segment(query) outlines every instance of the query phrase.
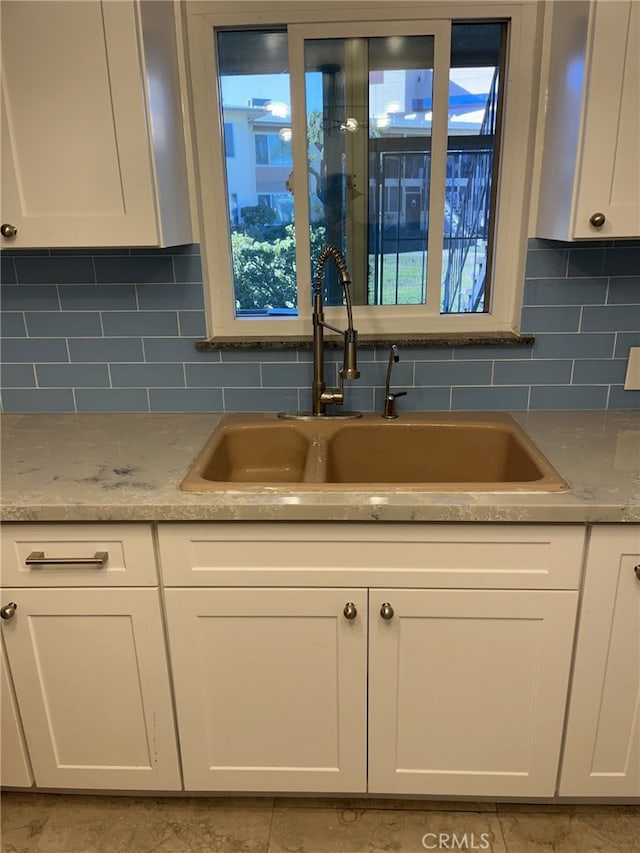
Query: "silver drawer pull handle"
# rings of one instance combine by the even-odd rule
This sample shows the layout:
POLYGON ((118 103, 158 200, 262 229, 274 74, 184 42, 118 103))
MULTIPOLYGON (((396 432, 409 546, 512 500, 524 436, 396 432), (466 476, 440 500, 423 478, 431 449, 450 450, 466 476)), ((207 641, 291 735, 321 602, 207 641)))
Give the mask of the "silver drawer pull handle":
POLYGON ((41 567, 62 565, 85 566, 94 566, 98 568, 104 567, 108 560, 108 551, 96 551, 93 557, 74 557, 64 558, 52 557, 46 558, 43 551, 32 551, 25 560, 25 565, 41 567))

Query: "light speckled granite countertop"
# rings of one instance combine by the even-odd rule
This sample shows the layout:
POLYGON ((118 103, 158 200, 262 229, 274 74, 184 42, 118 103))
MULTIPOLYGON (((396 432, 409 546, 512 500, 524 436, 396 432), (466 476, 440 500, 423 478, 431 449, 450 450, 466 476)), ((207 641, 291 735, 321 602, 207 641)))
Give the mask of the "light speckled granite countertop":
POLYGON ((254 521, 355 521, 640 522, 640 413, 636 412, 517 412, 512 415, 570 485, 570 492, 550 494, 472 492, 466 493, 387 491, 377 493, 299 490, 259 488, 250 492, 186 493, 178 489, 182 478, 220 418, 215 414, 172 414, 4 415, 2 419, 2 521, 167 521, 171 520, 254 521))

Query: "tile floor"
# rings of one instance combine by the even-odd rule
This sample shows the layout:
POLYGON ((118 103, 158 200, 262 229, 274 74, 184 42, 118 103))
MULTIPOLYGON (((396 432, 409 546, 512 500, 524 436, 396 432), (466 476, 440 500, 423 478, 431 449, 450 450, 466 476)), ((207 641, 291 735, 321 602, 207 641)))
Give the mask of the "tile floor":
POLYGON ((617 806, 582 806, 402 801, 389 800, 265 798, 184 798, 89 796, 5 792, 2 797, 2 853, 246 853, 410 853, 428 850, 480 850, 502 853, 640 853, 640 805, 617 806))

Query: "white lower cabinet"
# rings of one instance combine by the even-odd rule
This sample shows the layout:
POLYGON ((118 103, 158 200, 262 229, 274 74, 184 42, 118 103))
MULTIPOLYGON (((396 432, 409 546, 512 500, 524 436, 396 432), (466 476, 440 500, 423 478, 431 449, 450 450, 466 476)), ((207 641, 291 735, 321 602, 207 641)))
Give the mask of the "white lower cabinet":
MULTIPOLYGON (((159 587, 150 525, 136 524, 5 524, 1 530, 4 586, 1 595, 0 621, 13 689, 35 783, 39 788, 172 791, 181 789, 181 782, 159 587)), ((4 718, 5 702, 14 695, 3 690, 3 753, 5 742, 4 718)), ((3 784, 31 784, 6 781, 3 767, 3 784)))
POLYGON ((466 796, 517 796, 550 797, 555 793, 578 593, 567 591, 477 590, 370 590, 369 685, 369 791, 373 793, 466 796))
POLYGON ((190 790, 279 791, 498 796, 554 796, 569 672, 577 592, 552 592, 378 589, 171 589, 166 597, 185 785, 190 790), (367 620, 367 596, 371 604, 367 620))
POLYGON ((640 797, 640 525, 595 525, 589 532, 573 672, 571 666, 586 529, 580 525, 481 525, 165 523, 157 525, 163 586, 159 586, 150 525, 62 525, 8 524, 2 528, 3 577, 10 585, 2 590, 2 785, 63 789, 175 791, 182 787, 173 711, 174 702, 186 791, 330 793, 462 797, 640 797), (171 694, 162 612, 163 593, 174 690, 171 694), (562 768, 562 731, 566 722, 562 768))
POLYGON ((1 736, 0 747, 0 786, 5 787, 29 787, 33 784, 33 780, 18 711, 12 686, 10 682, 4 644, 0 638, 0 698, 1 702, 0 715, 1 736))
POLYGON ((185 788, 191 790, 372 793, 394 795, 551 797, 555 795, 572 653, 584 535, 581 526, 539 526, 427 526, 257 525, 160 524, 159 539, 185 788), (350 542, 357 542, 344 569, 340 563, 350 542), (319 583, 321 559, 327 567, 327 588, 319 583), (475 571, 476 589, 461 588, 475 571), (396 587, 379 581, 396 575, 396 587), (348 580, 339 584, 340 570, 348 580))
POLYGON ((366 792, 366 591, 358 590, 312 589, 170 589, 165 593, 185 786, 187 790, 366 792), (343 612, 348 602, 357 611, 356 618, 346 619, 343 612))
POLYGON ((640 797, 640 525, 612 525, 596 527, 591 535, 586 568, 584 591, 578 633, 577 651, 570 702, 564 758, 559 792, 561 796, 640 797))
POLYGON ((39 787, 57 788, 179 790, 180 782, 158 591, 153 589, 4 589, 4 597, 18 605, 15 615, 2 628, 36 783, 39 787))

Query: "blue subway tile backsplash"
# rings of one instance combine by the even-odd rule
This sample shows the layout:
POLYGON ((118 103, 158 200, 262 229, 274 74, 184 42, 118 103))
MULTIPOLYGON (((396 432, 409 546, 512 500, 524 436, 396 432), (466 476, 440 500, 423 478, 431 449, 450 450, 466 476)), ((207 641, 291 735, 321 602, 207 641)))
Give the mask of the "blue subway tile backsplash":
POLYGON ((57 363, 69 361, 66 339, 47 338, 3 337, 0 343, 0 359, 3 371, 5 366, 15 363, 57 363))
MULTIPOLYGON (((19 389, 3 389, 3 406, 5 411, 10 412, 33 413, 51 412, 58 413, 72 413, 80 410, 76 406, 72 389, 43 389, 21 388, 19 389)), ((114 411, 111 409, 103 409, 100 411, 114 411)))
POLYGON ((571 379, 574 362, 567 359, 550 359, 548 360, 511 360, 495 361, 494 366, 492 384, 496 386, 501 385, 515 386, 520 384, 533 385, 546 385, 553 384, 566 385, 571 384, 571 379))
POLYGON ((511 386, 507 387, 487 387, 483 388, 459 387, 452 387, 451 410, 478 411, 494 410, 498 411, 523 410, 528 408, 529 387, 524 386, 511 386))
POLYGON ((159 254, 158 255, 134 257, 129 256, 99 257, 94 257, 95 273, 95 281, 100 284, 140 282, 155 283, 169 283, 175 281, 173 269, 173 260, 171 256, 159 254))
POLYGON ((180 388, 185 386, 185 375, 184 365, 178 363, 164 364, 159 363, 153 364, 130 364, 123 363, 110 365, 111 387, 141 388, 180 388))
POLYGON ((105 364, 57 364, 36 364, 35 368, 38 387, 43 388, 110 388, 109 367, 105 364))
POLYGON ((111 311, 102 313, 102 322, 105 336, 109 337, 157 335, 175 338, 178 334, 178 326, 177 313, 173 311, 141 311, 111 311))
POLYGON ((90 336, 98 336, 102 334, 101 317, 100 313, 96 311, 67 311, 63 312, 37 311, 32 310, 24 313, 27 331, 30 338, 42 338, 46 337, 71 338, 90 336))
POLYGON ((145 360, 142 342, 139 338, 81 338, 68 340, 70 362, 104 363, 108 364, 121 362, 128 363, 142 362, 145 360))
POLYGON ((33 257, 31 253, 23 257, 19 256, 14 259, 16 274, 16 279, 19 284, 87 284, 96 283, 93 257, 79 256, 62 257, 56 256, 39 256, 33 257))
POLYGON ((567 273, 569 277, 598 276, 603 274, 605 259, 607 250, 599 248, 587 248, 581 249, 576 249, 571 251, 567 273))
POLYGON ((606 408, 609 387, 605 385, 583 385, 555 386, 532 386, 530 394, 530 408, 535 409, 553 409, 557 410, 574 409, 592 410, 606 408))
POLYGON ((593 334, 577 333, 569 334, 564 333, 560 334, 536 334, 536 341, 533 351, 533 357, 537 359, 547 359, 611 358, 613 354, 616 342, 616 334, 593 334))
POLYGON ((521 328, 524 333, 547 332, 579 332, 582 310, 581 306, 561 306, 556 304, 552 306, 524 306, 522 312, 522 321, 521 328))
POLYGON ((20 389, 35 388, 36 384, 34 366, 30 364, 7 364, 2 366, 2 384, 4 388, 15 388, 20 389))
POLYGON ((605 253, 603 273, 608 276, 622 276, 637 273, 640 268, 640 245, 631 246, 622 243, 619 247, 607 249, 605 253))
POLYGON ((148 393, 146 389, 112 389, 74 389, 74 393, 77 412, 91 413, 96 412, 108 412, 131 413, 143 411, 148 411, 148 393))
MULTIPOLYGON (((256 350, 196 350, 195 342, 205 336, 204 298, 199 245, 168 248, 2 251, 0 301, 2 328, 2 405, 5 412, 171 412, 274 411, 310 408, 311 349, 256 350)), ((394 388, 410 392, 398 401, 399 410, 639 409, 640 393, 623 390, 629 347, 640 346, 640 245, 638 241, 567 244, 531 238, 526 267, 522 330, 535 335, 535 344, 512 347, 487 346, 409 347, 401 350, 401 361, 393 371, 394 388)), ((359 352, 360 381, 346 386, 346 407, 366 410, 381 409, 389 350, 377 347, 359 352)), ((326 369, 330 381, 337 381, 339 350, 326 351, 326 369)))
POLYGON ((635 307, 627 305, 609 305, 601 307, 589 306, 584 306, 582 322, 584 331, 589 332, 614 331, 634 331, 638 329, 640 318, 640 306, 635 307))
POLYGON ((527 279, 525 283, 525 306, 578 306, 591 304, 598 305, 604 305, 607 297, 608 283, 607 278, 595 276, 590 278, 586 277, 575 278, 570 280, 562 278, 527 279))

